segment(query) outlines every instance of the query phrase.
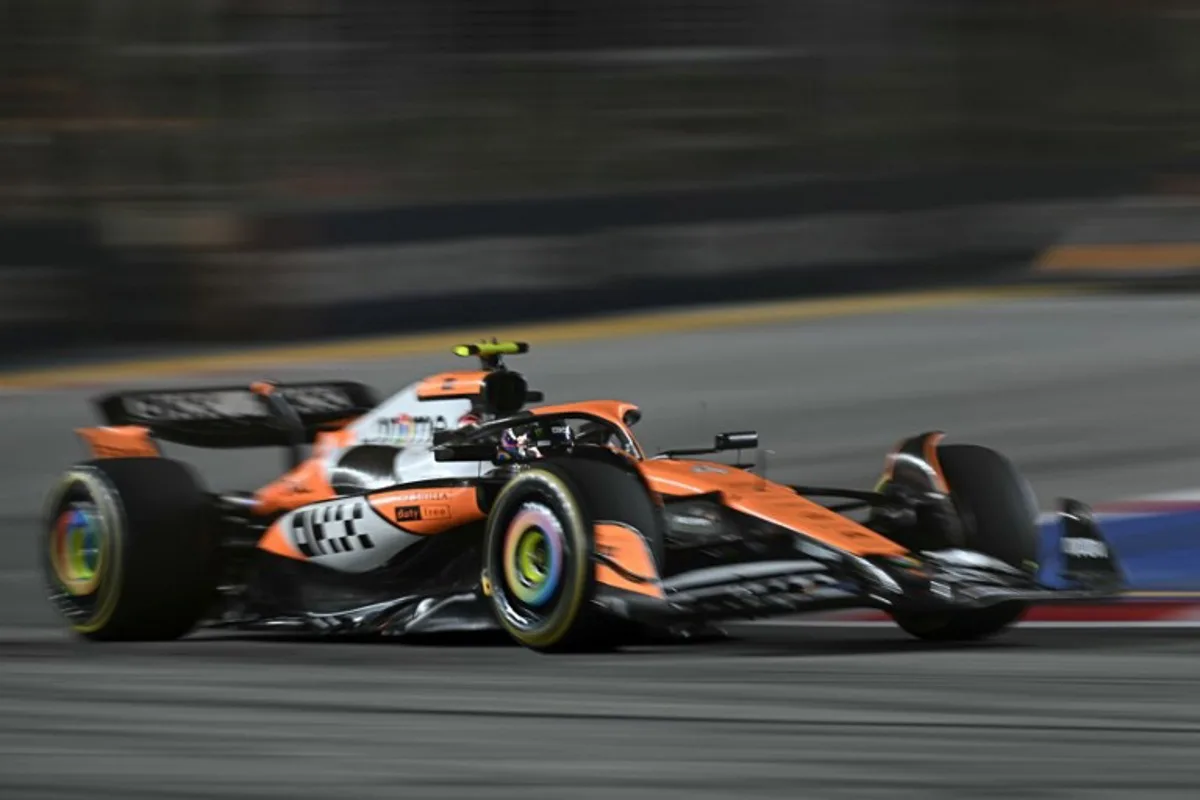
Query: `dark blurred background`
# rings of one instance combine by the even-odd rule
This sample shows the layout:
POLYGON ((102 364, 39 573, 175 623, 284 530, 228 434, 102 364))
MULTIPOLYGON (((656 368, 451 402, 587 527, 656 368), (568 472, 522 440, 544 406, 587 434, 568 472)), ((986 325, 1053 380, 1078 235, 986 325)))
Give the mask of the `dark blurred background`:
POLYGON ((8 362, 96 346, 262 341, 569 315, 623 306, 997 279, 1047 273, 1180 271, 1199 266, 1196 198, 1200 187, 1200 6, 1191 0, 174 0, 5 0, 0 11, 0 346, 8 362))

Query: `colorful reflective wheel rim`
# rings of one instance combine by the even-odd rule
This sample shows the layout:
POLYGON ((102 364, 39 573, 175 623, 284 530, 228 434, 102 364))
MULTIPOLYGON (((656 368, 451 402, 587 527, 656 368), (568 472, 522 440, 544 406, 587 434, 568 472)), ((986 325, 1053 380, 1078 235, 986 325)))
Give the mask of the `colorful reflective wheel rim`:
POLYGON ((564 554, 564 535, 560 522, 550 509, 538 503, 525 503, 509 523, 504 539, 504 565, 505 581, 514 598, 527 607, 537 607, 545 604, 552 598, 562 582, 564 554))
POLYGON ((75 506, 63 511, 57 519, 51 532, 50 555, 55 574, 65 591, 74 596, 85 596, 95 592, 99 584, 104 564, 104 530, 98 511, 86 506, 75 506))

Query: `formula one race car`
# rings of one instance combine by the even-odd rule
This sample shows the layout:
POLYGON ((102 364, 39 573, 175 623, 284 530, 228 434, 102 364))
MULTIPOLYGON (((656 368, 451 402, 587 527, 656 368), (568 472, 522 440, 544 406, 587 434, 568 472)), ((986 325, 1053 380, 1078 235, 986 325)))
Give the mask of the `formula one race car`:
POLYGON ((641 414, 631 402, 600 400, 529 407, 543 399, 502 357, 528 351, 526 344, 494 341, 455 347, 457 355, 480 358, 480 369, 430 375, 378 404, 367 387, 351 382, 268 384, 195 390, 119 392, 96 400, 106 425, 78 430, 95 457, 66 471, 50 495, 43 547, 52 602, 78 634, 97 640, 169 639, 199 628, 391 635, 444 631, 503 630, 521 645, 543 651, 620 646, 645 633, 696 630, 720 621, 852 607, 884 608, 907 633, 926 639, 969 639, 993 635, 1016 621, 1033 603, 1092 600, 1117 594, 1123 582, 1114 557, 1085 505, 1063 500, 1056 587, 1041 579, 1037 502, 1027 484, 1005 457, 980 446, 944 443, 936 431, 904 440, 887 457, 880 483, 870 491, 784 485, 767 479, 760 463, 740 464, 740 453, 758 449, 756 432, 719 433, 712 447, 646 454, 631 430, 641 414), (290 469, 256 492, 208 493, 188 466, 162 456, 159 441, 214 448, 286 446, 290 469), (726 452, 739 454, 735 464, 698 458, 726 452))

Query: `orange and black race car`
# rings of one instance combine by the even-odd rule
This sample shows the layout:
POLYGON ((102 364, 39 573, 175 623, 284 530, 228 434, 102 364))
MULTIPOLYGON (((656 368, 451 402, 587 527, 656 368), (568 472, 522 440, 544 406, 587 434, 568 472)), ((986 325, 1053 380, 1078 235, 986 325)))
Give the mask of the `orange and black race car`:
POLYGON ((494 341, 455 347, 456 354, 481 361, 478 369, 433 374, 380 402, 360 383, 338 382, 122 392, 96 399, 106 426, 78 430, 94 457, 67 470, 51 493, 43 534, 50 598, 75 632, 95 640, 168 639, 202 628, 394 635, 446 631, 503 630, 521 645, 540 650, 615 646, 652 633, 688 633, 727 620, 855 607, 884 608, 909 634, 926 639, 978 638, 1000 632, 1034 603, 1108 598, 1122 589, 1121 571, 1086 505, 1063 500, 1054 587, 1045 578, 1034 493, 1006 457, 981 446, 945 443, 936 431, 905 439, 887 456, 880 482, 871 491, 787 485, 766 478, 761 463, 740 463, 740 454, 759 448, 755 432, 721 433, 712 447, 646 454, 632 431, 640 412, 633 403, 604 399, 548 406, 502 358, 529 350, 524 343, 494 341), (193 469, 162 454, 161 442, 212 448, 287 447, 290 468, 281 478, 253 492, 209 493, 193 469), (717 453, 738 454, 730 464, 715 460, 717 453))

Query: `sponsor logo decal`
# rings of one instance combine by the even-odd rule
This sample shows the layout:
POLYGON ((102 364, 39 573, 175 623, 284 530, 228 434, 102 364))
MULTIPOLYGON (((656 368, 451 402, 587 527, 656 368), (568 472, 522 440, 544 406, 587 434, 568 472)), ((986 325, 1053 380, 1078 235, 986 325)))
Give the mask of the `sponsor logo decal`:
POLYGON ((345 391, 331 386, 309 386, 307 387, 286 387, 279 389, 279 393, 301 414, 314 414, 345 411, 354 408, 351 399, 345 391))
POLYGON ((426 520, 437 521, 448 520, 452 518, 452 512, 450 506, 445 504, 436 504, 432 505, 418 505, 398 506, 395 511, 395 518, 397 522, 409 522, 426 520))
POLYGON ((398 495, 394 498, 396 502, 406 504, 422 504, 430 501, 437 502, 450 500, 450 495, 448 491, 429 490, 427 491, 411 491, 398 495))
POLYGON ((421 510, 419 506, 398 506, 395 511, 395 517, 398 522, 413 521, 421 520, 421 510))
MULTIPOLYGON (((261 418, 268 414, 259 397, 249 390, 197 390, 191 391, 157 392, 140 393, 123 398, 122 403, 126 412, 133 417, 150 421, 193 421, 242 417, 261 418)), ((354 407, 350 397, 345 391, 333 386, 312 385, 280 388, 279 393, 300 415, 307 415, 349 411, 354 407)))
POLYGON ((450 505, 441 504, 424 506, 421 508, 422 518, 430 520, 449 520, 452 516, 450 505))
POLYGON ((1101 541, 1089 538, 1070 537, 1062 539, 1062 552, 1066 555, 1072 557, 1094 559, 1103 559, 1108 558, 1108 547, 1101 541))
POLYGON ((370 443, 384 443, 405 446, 420 442, 432 441, 434 433, 450 429, 450 424, 446 417, 441 415, 435 417, 425 416, 413 416, 405 413, 393 417, 377 420, 375 434, 363 441, 370 443))
POLYGON ((266 412, 254 394, 240 392, 165 392, 125 398, 123 402, 125 409, 130 415, 140 419, 164 421, 172 420, 183 421, 240 417, 265 416, 266 412))

